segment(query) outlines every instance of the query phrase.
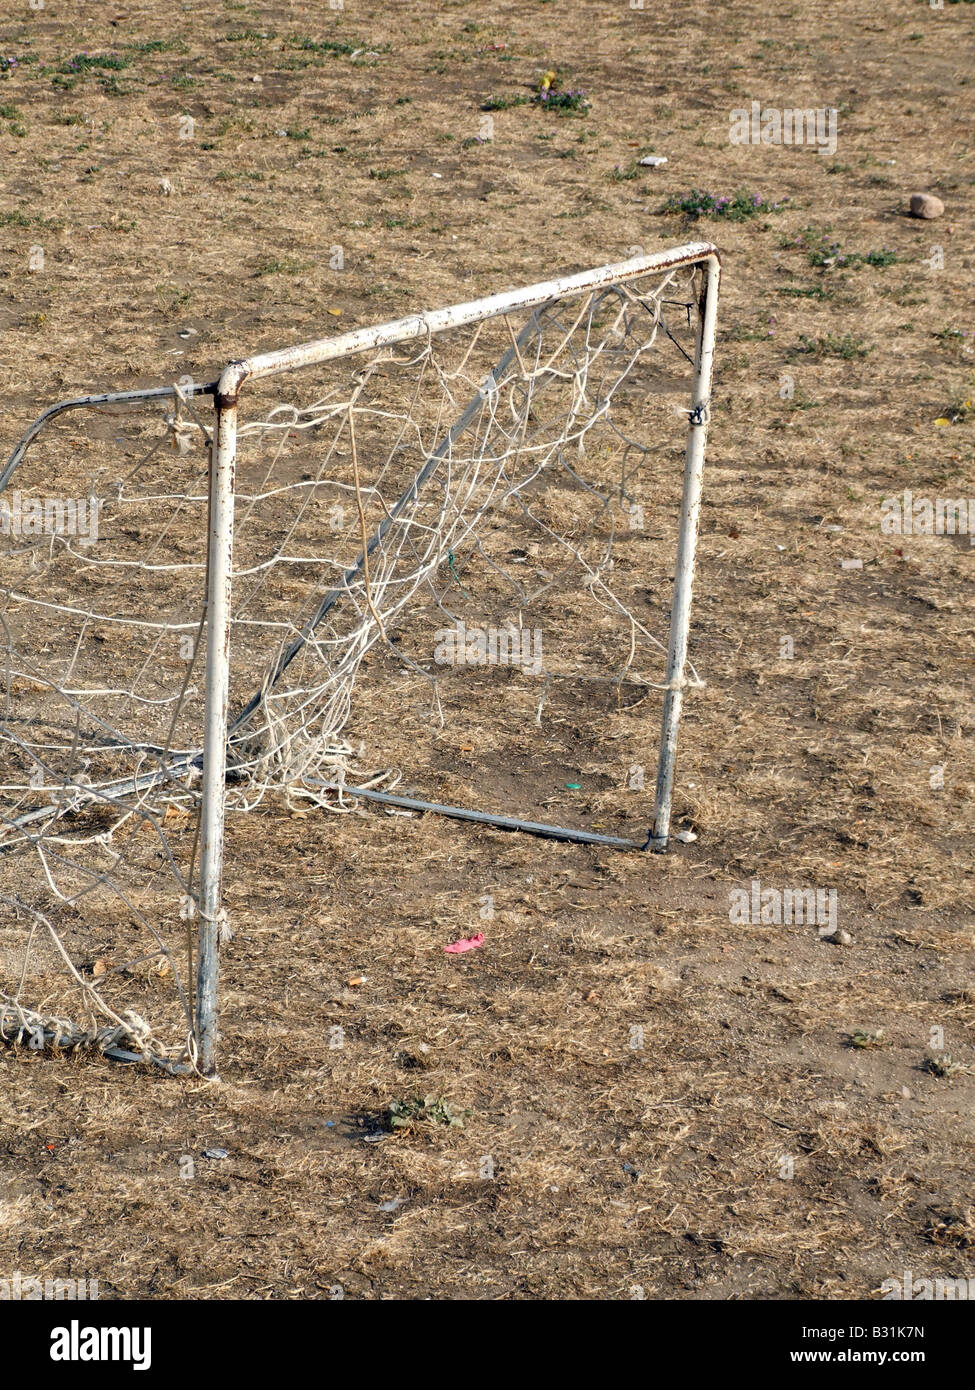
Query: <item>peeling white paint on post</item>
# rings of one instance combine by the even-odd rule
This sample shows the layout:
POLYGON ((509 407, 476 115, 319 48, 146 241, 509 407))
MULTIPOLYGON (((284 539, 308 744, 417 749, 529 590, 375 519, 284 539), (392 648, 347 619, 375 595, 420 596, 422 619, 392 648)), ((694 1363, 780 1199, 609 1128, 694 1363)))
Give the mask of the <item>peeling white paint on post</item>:
POLYGON ((702 304, 689 430, 686 448, 682 500, 668 649, 667 678, 662 725, 651 848, 657 852, 665 851, 668 844, 677 737, 683 699, 690 613, 707 432, 710 410, 720 263, 715 253, 703 260, 702 304))
POLYGON ((217 424, 212 454, 209 499, 206 678, 201 802, 200 917, 196 1020, 196 1038, 199 1070, 206 1075, 214 1074, 218 1019, 219 941, 222 897, 229 678, 229 660, 234 509, 234 483, 237 425, 237 387, 236 364, 230 364, 222 376, 216 392, 217 424))

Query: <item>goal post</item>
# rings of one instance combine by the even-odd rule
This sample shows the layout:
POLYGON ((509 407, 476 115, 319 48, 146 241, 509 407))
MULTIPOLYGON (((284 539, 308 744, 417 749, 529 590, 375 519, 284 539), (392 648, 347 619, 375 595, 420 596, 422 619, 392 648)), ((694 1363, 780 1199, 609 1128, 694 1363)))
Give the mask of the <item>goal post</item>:
POLYGON ((206 682, 200 823, 200 921, 196 1019, 195 1026, 200 1068, 204 1075, 212 1074, 215 1064, 219 969, 219 940, 222 906, 230 650, 230 625, 234 516, 234 472, 236 448, 236 401, 223 396, 224 372, 216 391, 216 425, 211 457, 208 529, 206 682))
POLYGON ((93 445, 115 542, 106 554, 44 535, 45 562, 30 555, 30 580, 0 588, 0 620, 7 649, 5 708, 0 713, 0 897, 27 940, 18 964, 7 947, 19 928, 0 930, 0 1037, 56 1047, 92 1043, 110 1055, 141 1056, 213 1076, 217 1060, 220 943, 230 936, 223 903, 226 814, 276 794, 344 812, 362 798, 595 845, 662 852, 668 848, 678 729, 687 684, 701 684, 688 661, 689 621, 711 394, 720 265, 716 247, 700 242, 229 363, 217 381, 85 397, 53 407, 31 425, 0 475, 1 507, 32 443, 70 411, 110 412, 163 403, 176 463, 160 462, 157 443, 124 478, 106 425, 93 445), (651 829, 644 842, 398 793, 398 774, 360 770, 348 733, 356 683, 364 670, 387 682, 427 687, 442 728, 447 678, 479 665, 540 679, 540 696, 506 687, 537 729, 553 692, 599 678, 616 697, 609 717, 619 719, 624 689, 661 692, 662 706, 651 829), (639 511, 630 490, 649 467, 656 549, 674 560, 666 647, 650 633, 631 560, 620 558, 620 508, 639 511), (124 902, 140 944, 118 943, 93 963, 78 921, 77 903, 124 902), (662 437, 679 415, 686 428, 674 535, 664 507, 662 437), (156 1007, 157 974, 173 986, 166 1047, 141 1011, 156 1007), (51 978, 64 966, 90 1023, 70 1023, 51 978), (40 867, 30 894, 3 872, 7 849, 40 867), (667 655, 662 682, 636 674, 637 653, 656 647, 667 655), (533 613, 557 639, 554 659, 532 648, 533 613), (570 592, 593 613, 577 631, 564 615, 570 592), (15 692, 36 700, 24 724, 11 705, 15 692), (174 612, 161 622, 149 616, 162 591, 174 612), (206 557, 194 555, 194 528, 206 525, 206 557), (503 623, 470 628, 470 607, 503 623), (189 667, 180 675, 170 647, 177 636, 189 667), (315 395, 311 403, 282 400, 282 388, 315 395), (50 627, 32 635, 28 620, 39 613, 50 627), (676 368, 657 365, 666 348, 676 368))
POLYGON ((665 851, 668 843, 678 727, 682 708, 695 558, 712 387, 720 263, 714 248, 702 262, 703 280, 699 305, 699 327, 684 468, 679 532, 669 638, 666 683, 651 844, 657 852, 665 851))

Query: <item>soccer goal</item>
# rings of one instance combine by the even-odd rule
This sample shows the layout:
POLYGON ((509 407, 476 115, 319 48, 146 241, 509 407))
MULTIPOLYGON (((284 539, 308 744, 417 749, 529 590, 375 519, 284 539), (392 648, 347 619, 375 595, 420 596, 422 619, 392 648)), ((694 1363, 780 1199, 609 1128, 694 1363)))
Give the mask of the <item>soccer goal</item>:
POLYGON ((668 848, 677 733, 685 691, 701 682, 686 653, 710 398, 719 276, 717 249, 698 243, 230 363, 217 380, 90 396, 53 405, 26 431, 0 475, 3 572, 0 588, 0 1037, 38 1050, 94 1047, 109 1056, 209 1074, 215 1071, 220 946, 233 938, 222 900, 226 825, 266 802, 342 816, 373 802, 403 813, 431 813, 619 851, 668 848), (539 788, 562 757, 566 769, 583 761, 605 790, 585 813, 620 819, 618 789, 628 789, 627 822, 652 826, 634 836, 547 815, 539 788), (644 790, 642 758, 650 717, 660 726, 656 771, 644 790))

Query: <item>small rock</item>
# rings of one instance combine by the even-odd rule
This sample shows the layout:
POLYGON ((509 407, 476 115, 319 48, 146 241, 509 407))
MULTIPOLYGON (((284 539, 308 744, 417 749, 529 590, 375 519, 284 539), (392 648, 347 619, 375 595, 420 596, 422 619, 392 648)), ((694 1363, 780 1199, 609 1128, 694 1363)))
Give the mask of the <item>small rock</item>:
POLYGON ((398 1196, 387 1201, 383 1202, 378 1205, 378 1210, 385 1213, 393 1213, 407 1202, 408 1198, 398 1196))
POLYGON ((848 947, 853 944, 853 938, 845 929, 839 928, 834 933, 827 935, 824 939, 830 943, 848 947))
POLYGON ((934 195, 919 193, 911 196, 910 203, 910 212, 912 216, 924 219, 934 219, 944 214, 944 203, 934 195))

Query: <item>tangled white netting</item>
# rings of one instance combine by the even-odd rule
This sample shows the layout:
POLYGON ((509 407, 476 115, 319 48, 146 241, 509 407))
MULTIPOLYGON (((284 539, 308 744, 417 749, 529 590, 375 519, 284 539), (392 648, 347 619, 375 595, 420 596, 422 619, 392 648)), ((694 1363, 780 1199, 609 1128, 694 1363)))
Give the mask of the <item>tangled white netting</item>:
MULTIPOLYGON (((654 457, 663 451, 671 475, 686 419, 697 301, 687 269, 662 272, 551 302, 517 325, 504 316, 328 365, 300 403, 283 401, 271 379, 243 391, 236 478, 228 807, 243 811, 274 792, 344 812, 355 804, 347 784, 392 787, 397 774, 381 764, 364 768, 348 731, 358 684, 390 657, 396 674, 425 686, 434 722, 446 719, 440 687, 449 672, 497 659, 498 649, 537 677, 536 722, 558 681, 600 681, 660 689, 661 643, 633 575, 618 564, 618 540, 644 508, 656 517, 654 457), (582 638, 560 615, 584 602, 594 614, 582 638), (545 658, 523 640, 526 631, 546 633, 545 658)), ((0 612, 4 661, 0 724, 0 1034, 35 1045, 121 1047, 177 1062, 194 1061, 193 998, 206 580, 205 549, 210 419, 186 392, 159 424, 109 406, 50 427, 8 486, 0 612)))

